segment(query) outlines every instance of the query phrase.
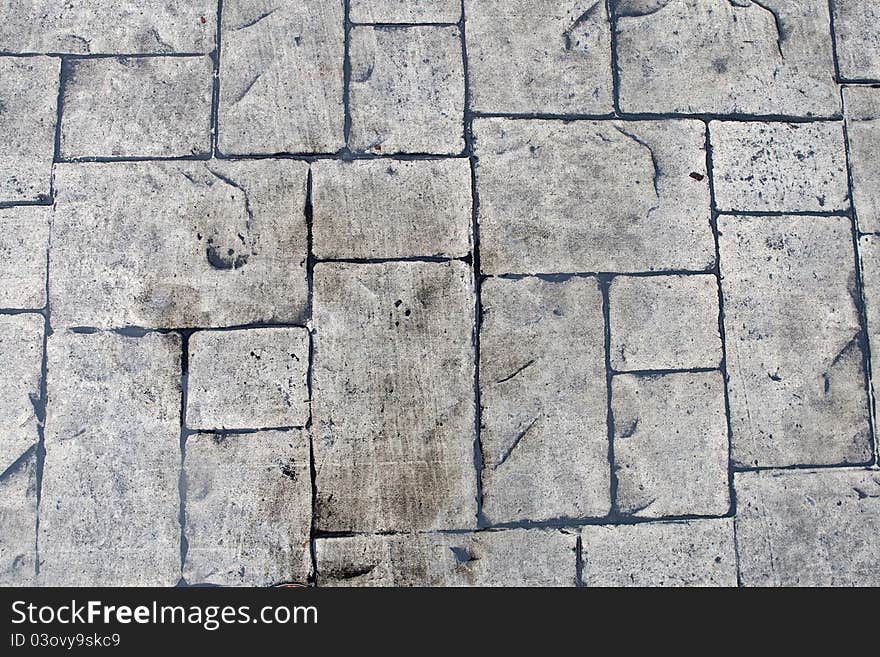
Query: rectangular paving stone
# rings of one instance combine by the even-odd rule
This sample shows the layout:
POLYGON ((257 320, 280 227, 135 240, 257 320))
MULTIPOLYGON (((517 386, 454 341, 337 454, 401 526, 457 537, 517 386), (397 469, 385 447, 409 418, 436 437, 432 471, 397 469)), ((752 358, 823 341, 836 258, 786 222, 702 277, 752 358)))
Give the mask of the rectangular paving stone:
POLYGON ((350 0, 350 19, 357 23, 394 23, 457 22, 461 16, 461 0, 350 0))
POLYGON ((710 126, 716 202, 719 210, 772 211, 784 212, 845 210, 849 208, 849 199, 843 126, 840 122, 793 123, 733 122, 711 122, 710 126))
POLYGON ((472 206, 470 166, 466 158, 426 161, 369 160, 341 161, 322 160, 312 164, 313 241, 316 256, 322 258, 385 258, 423 256, 463 257, 470 252, 472 231, 471 224, 472 206))
POLYGON ((68 158, 111 157, 170 157, 208 154, 211 148, 211 105, 213 78, 213 64, 209 57, 120 57, 89 59, 69 59, 65 64, 66 77, 63 91, 61 131, 61 157, 68 158))
POLYGON ((78 54, 123 53, 127 54, 180 52, 189 53, 206 53, 213 50, 217 15, 216 0, 113 0, 111 9, 106 0, 78 0, 74 2, 59 2, 55 0, 28 0, 24 2, 9 2, 0 7, 0 43, 5 52, 52 52, 78 54))
POLYGON ((187 437, 185 463, 186 498, 185 507, 187 549, 183 575, 187 582, 228 586, 266 586, 295 582, 305 584, 310 570, 311 482, 309 468, 309 442, 305 432, 296 430, 287 432, 269 431, 243 435, 194 434, 187 437))
POLYGON ((876 3, 864 0, 834 0, 831 4, 834 17, 835 44, 841 77, 848 79, 880 79, 880 14, 880 8, 876 3))
POLYGON ((191 335, 189 342, 189 371, 187 405, 187 426, 196 429, 262 428, 304 426, 309 418, 309 398, 306 381, 309 358, 309 337, 306 328, 263 328, 231 331, 200 331, 191 335))
POLYGON ((0 155, 0 202, 47 201, 51 195, 50 185, 54 148, 60 66, 58 59, 43 57, 13 58, 0 56, 0 132, 4 137, 4 146, 0 155))
POLYGON ((220 66, 219 149, 226 154, 335 152, 344 145, 343 120, 343 0, 313 0, 275 5, 249 0, 224 0, 222 15, 222 53, 220 66))
POLYGON ((835 80, 829 11, 827 0, 620 0, 616 4, 617 24, 617 59, 620 82, 620 106, 624 112, 651 112, 817 116, 830 116, 839 112, 840 106, 835 80))
POLYGON ((465 6, 468 64, 472 106, 476 111, 520 113, 605 113, 612 111, 611 29, 605 2, 593 0, 568 0, 550 3, 527 0, 466 0, 465 6))
POLYGON ((445 264, 410 262, 363 264, 318 263, 314 273, 313 427, 317 488, 316 527, 328 531, 406 531, 473 528, 475 521, 476 475, 474 465, 474 357, 472 345, 474 298, 470 268, 458 261, 445 264))
POLYGON ((36 206, 23 206, 21 207, 0 208, 0 308, 25 309, 42 308, 46 302, 47 253, 49 240, 49 224, 53 208, 36 206))
POLYGON ((42 483, 39 534, 39 584, 45 586, 175 586, 180 576, 180 531, 179 516, 181 343, 178 335, 150 333, 138 339, 111 333, 80 334, 56 329, 48 341, 48 399, 45 440, 46 455, 42 483))
POLYGON ((853 200, 860 230, 864 232, 880 232, 880 165, 876 156, 880 149, 880 89, 867 87, 849 87, 843 88, 847 132, 849 163, 852 180, 853 200))
MULTIPOLYGON (((871 377, 873 393, 875 397, 880 389, 880 237, 873 235, 861 236, 859 246, 867 327, 871 356, 871 377)), ((877 415, 876 404, 871 408, 875 418, 875 427, 877 427, 877 415)))
POLYGON ((464 149, 464 70, 460 33, 457 27, 416 26, 412 27, 354 27, 351 31, 349 51, 351 64, 350 98, 351 132, 348 145, 355 152, 459 154, 464 149))
POLYGON ((724 381, 719 371, 657 375, 617 375, 612 381, 612 405, 615 432, 614 449, 618 510, 625 515, 655 518, 692 515, 723 515, 729 511, 730 504, 728 474, 729 443, 725 410, 724 381))
POLYGON ((634 586, 640 587, 734 587, 738 584, 733 523, 732 519, 707 519, 677 522, 643 523, 632 525, 584 527, 582 531, 583 582, 585 586, 610 587, 634 586))
POLYGON ((736 217, 720 216, 719 223, 733 452, 735 463, 746 466, 772 466, 862 463, 871 457, 862 334, 855 302, 855 274, 850 220, 846 217, 736 217))
POLYGON ((15 467, 5 470, 0 478, 0 586, 7 587, 34 586, 37 504, 36 453, 32 452, 29 457, 19 462, 15 467))
POLYGON ((617 371, 634 370, 706 368, 718 367, 721 361, 722 349, 719 327, 719 303, 717 278, 712 275, 675 275, 650 277, 614 277, 609 292, 611 343, 611 364, 617 371))
POLYGON ((245 162, 168 162, 59 165, 56 172, 57 193, 50 259, 50 293, 54 326, 214 327, 266 322, 298 323, 305 309, 307 293, 305 276, 306 232, 304 213, 307 164, 293 161, 265 160, 245 162))
POLYGON ((558 530, 517 529, 513 530, 458 534, 408 534, 373 536, 357 536, 316 540, 318 586, 384 587, 429 586, 574 586, 576 582, 576 534, 558 530))
POLYGON ((742 582, 747 586, 877 586, 880 582, 880 544, 877 540, 877 530, 880 525, 880 475, 877 471, 824 469, 813 471, 736 473, 735 480, 738 505, 736 532, 742 582))
POLYGON ((14 315, 0 315, 0 404, 0 474, 8 468, 38 441, 38 424, 37 407, 39 403, 43 350, 44 318, 37 314, 18 314, 14 315))
POLYGON ((525 277, 519 280, 489 279, 483 284, 481 297, 483 316, 481 331, 480 374, 483 464, 483 513, 490 523, 546 520, 561 517, 601 517, 610 512, 610 465, 608 459, 607 405, 602 298, 595 278, 572 278, 558 283, 525 277))
POLYGON ((710 225, 710 202, 706 174, 705 125, 695 121, 632 122, 608 121, 528 121, 495 118, 475 120, 481 254, 481 268, 487 273, 539 273, 607 271, 649 271, 657 269, 708 269, 714 265, 714 241, 710 225))

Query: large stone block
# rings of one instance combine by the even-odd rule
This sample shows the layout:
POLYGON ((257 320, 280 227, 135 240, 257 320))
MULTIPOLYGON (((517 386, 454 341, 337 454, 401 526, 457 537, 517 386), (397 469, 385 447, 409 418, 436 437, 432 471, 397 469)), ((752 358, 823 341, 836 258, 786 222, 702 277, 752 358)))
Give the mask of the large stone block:
POLYGON ((19 309, 33 309, 42 308, 46 302, 47 253, 49 242, 49 226, 52 209, 48 207, 23 206, 0 209, 0 308, 19 309))
POLYGON ((859 229, 864 232, 880 232, 880 164, 876 155, 880 150, 880 89, 869 87, 854 87, 850 86, 843 89, 849 151, 849 161, 852 179, 853 195, 853 202, 858 220, 859 229))
POLYGON ((35 577, 35 563, 37 498, 36 453, 32 452, 29 456, 18 463, 14 468, 5 470, 0 479, 0 586, 7 587, 33 586, 35 577))
POLYGON ((44 318, 39 314, 18 314, 14 315, 0 315, 0 404, 0 474, 9 467, 38 440, 38 422, 42 421, 37 412, 40 402, 40 388, 43 352, 44 318))

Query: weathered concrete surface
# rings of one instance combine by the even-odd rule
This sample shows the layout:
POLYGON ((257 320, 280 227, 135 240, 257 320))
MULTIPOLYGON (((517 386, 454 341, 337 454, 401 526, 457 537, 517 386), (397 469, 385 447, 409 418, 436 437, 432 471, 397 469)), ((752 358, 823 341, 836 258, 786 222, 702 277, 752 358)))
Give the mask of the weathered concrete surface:
POLYGON ((601 527, 585 527, 582 531, 583 584, 587 586, 727 586, 737 586, 737 572, 733 523, 732 519, 714 519, 667 523, 654 523, 601 527))
POLYGON ((39 584, 78 586, 173 586, 180 577, 180 539, 178 482, 180 467, 180 339, 177 335, 151 333, 137 339, 110 333, 79 334, 57 329, 48 339, 48 395, 39 533, 39 584))
POLYGON ((223 585, 263 586, 293 582, 305 583, 311 566, 309 541, 311 518, 311 491, 308 436, 302 430, 283 432, 270 431, 244 435, 195 434, 187 437, 185 464, 185 532, 187 548, 183 574, 187 582, 223 585))
POLYGON ((0 300, 0 308, 19 309, 31 309, 42 308, 46 302, 46 274, 49 225, 52 209, 47 207, 23 206, 0 209, 0 300))
MULTIPOLYGON (((880 238, 875 235, 867 235, 860 238, 859 245, 863 285, 863 292, 870 350, 872 356, 871 361, 871 377, 873 394, 875 399, 880 389, 880 238)), ((877 417, 876 400, 873 407, 875 433, 876 437, 877 417)))
POLYGON ((719 327, 718 281, 713 275, 678 276, 617 277, 612 280, 609 293, 611 344, 611 364, 617 371, 652 369, 679 369, 716 367, 720 364, 722 349, 719 327))
POLYGON ((304 426, 309 418, 307 375, 309 357, 309 337, 306 328, 264 328, 259 329, 224 331, 198 331, 189 339, 189 371, 187 405, 187 427, 197 429, 271 428, 276 427, 304 426))
POLYGON ((828 2, 822 0, 622 0, 616 3, 618 36, 617 41, 621 109, 628 112, 739 113, 808 116, 829 116, 839 112, 840 102, 835 83, 828 2))
POLYGON ((0 132, 3 136, 4 145, 0 154, 0 202, 44 201, 50 198, 50 181, 53 156, 60 72, 58 60, 47 57, 12 58, 0 56, 0 132))
POLYGON ((834 14, 834 29, 836 37, 836 49, 841 76, 846 79, 863 79, 880 80, 880 26, 880 7, 875 3, 862 0, 834 0, 831 4, 834 14))
POLYGON ((595 278, 572 278, 558 283, 532 278, 518 280, 490 279, 483 284, 480 366, 482 421, 481 439, 483 454, 483 512, 489 522, 539 521, 562 517, 602 517, 610 511, 610 466, 608 460, 607 406, 602 299, 595 278))
POLYGON ((734 462, 748 466, 816 465, 865 462, 871 458, 862 335, 855 303, 855 266, 850 221, 847 217, 721 217, 719 221, 733 451, 734 462))
POLYGON ((552 530, 509 530, 463 534, 401 534, 390 536, 357 536, 342 538, 318 539, 316 549, 320 586, 574 586, 576 581, 576 533, 552 530))
POLYGON ((40 385, 43 351, 44 318, 36 314, 19 314, 15 315, 0 315, 0 394, 0 474, 13 465, 38 439, 38 410, 40 403, 40 385))
POLYGON ((343 0, 310 0, 276 5, 248 0, 224 0, 222 20, 222 53, 220 65, 219 148, 225 154, 295 152, 335 152, 344 145, 343 124, 343 0))
POLYGON ((709 269, 714 262, 714 243, 710 227, 709 194, 706 175, 705 125, 695 121, 642 122, 536 121, 479 118, 475 123, 482 270, 488 273, 534 273, 610 271, 649 271, 657 269, 709 269))
POLYGON ((361 265, 318 263, 314 273, 314 312, 313 423, 317 494, 316 527, 329 531, 355 531, 465 529, 476 526, 476 475, 474 467, 474 421, 473 286, 470 269, 460 261, 446 264, 410 262, 361 265))
POLYGON ((392 23, 457 22, 461 16, 461 0, 350 0, 350 16, 352 21, 358 23, 392 23))
POLYGON ((29 456, 22 460, 12 468, 5 470, 0 478, 0 560, 0 587, 20 587, 33 585, 35 576, 35 560, 37 503, 36 454, 32 451, 29 456))
POLYGON ((849 164, 852 178, 853 200, 860 230, 864 232, 880 232, 880 164, 876 155, 880 150, 880 88, 845 87, 843 91, 848 142, 849 164))
POLYGON ((877 529, 880 525, 880 473, 872 470, 839 470, 739 473, 734 477, 739 506, 736 522, 738 551, 743 584, 751 586, 877 586, 880 581, 880 543, 877 539, 877 529))
POLYGON ((611 46, 611 29, 605 2, 593 0, 566 0, 562 2, 546 3, 529 0, 466 0, 465 7, 470 89, 473 109, 485 112, 602 114, 612 110, 611 46))
POLYGON ((275 321, 301 322, 307 291, 305 276, 306 230, 304 214, 307 167, 301 162, 267 160, 247 162, 169 162, 62 165, 56 167, 57 204, 54 217, 50 261, 50 298, 55 326, 213 327, 275 321))
POLYGON ((716 516, 726 514, 730 507, 728 472, 729 441, 725 411, 724 382, 719 371, 657 375, 617 375, 612 382, 612 406, 615 430, 614 439, 615 472, 617 480, 617 509, 625 515, 656 518, 692 515, 716 516))
POLYGON ((167 157, 209 154, 211 147, 212 60, 204 57, 180 57, 69 59, 65 65, 66 76, 63 93, 63 116, 61 126, 61 157, 68 158, 108 157, 167 157))
POLYGON ((466 158, 428 161, 319 161, 312 164, 313 241, 315 255, 320 258, 383 258, 425 256, 463 257, 471 251, 471 226, 472 204, 470 164, 466 158))
POLYGON ((417 26, 413 27, 356 27, 351 30, 350 45, 351 73, 350 94, 351 132, 348 145, 353 151, 392 153, 403 152, 457 154, 464 149, 464 78, 461 41, 458 27, 417 26))

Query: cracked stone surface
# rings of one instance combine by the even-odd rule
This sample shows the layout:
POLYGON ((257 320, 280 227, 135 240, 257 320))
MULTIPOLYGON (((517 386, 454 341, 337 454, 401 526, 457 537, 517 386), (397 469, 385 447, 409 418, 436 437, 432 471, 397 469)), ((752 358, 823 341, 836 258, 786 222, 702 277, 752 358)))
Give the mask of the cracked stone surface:
POLYGON ((32 586, 35 578, 34 547, 36 543, 37 493, 38 483, 37 478, 36 455, 31 453, 11 469, 6 469, 0 482, 0 527, 4 528, 0 536, 0 586, 9 587, 32 586))
POLYGON ((0 472, 7 470, 38 441, 38 412, 40 389, 44 327, 44 318, 35 314, 0 316, 0 362, 4 363, 0 377, 0 472))

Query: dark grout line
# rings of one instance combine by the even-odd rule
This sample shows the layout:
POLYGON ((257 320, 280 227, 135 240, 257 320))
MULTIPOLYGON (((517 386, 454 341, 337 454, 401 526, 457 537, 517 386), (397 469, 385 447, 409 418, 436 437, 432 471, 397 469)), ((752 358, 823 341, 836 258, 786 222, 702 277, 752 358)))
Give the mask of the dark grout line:
POLYGON ((54 140, 53 163, 61 161, 62 123, 64 94, 68 72, 68 66, 66 61, 62 59, 59 64, 59 73, 58 90, 56 102, 56 120, 54 140))
POLYGON ((448 154, 444 153, 405 152, 384 153, 362 152, 352 152, 346 149, 332 153, 299 153, 287 152, 265 153, 235 154, 217 153, 216 158, 222 160, 251 160, 274 159, 290 159, 311 162, 325 160, 342 161, 346 162, 362 160, 428 161, 454 159, 465 159, 469 156, 465 153, 448 154))
POLYGON ((576 555, 575 560, 575 583, 577 587, 581 587, 585 586, 583 579, 583 570, 584 566, 583 555, 582 534, 578 533, 576 541, 576 546, 575 551, 576 555))
POLYGON ((838 85, 865 86, 872 88, 880 88, 880 79, 852 79, 838 78, 836 81, 838 85))
POLYGON ((306 428, 305 426, 295 425, 289 425, 287 426, 245 428, 204 428, 186 427, 185 432, 189 435, 201 434, 221 437, 226 436, 244 436, 267 432, 281 432, 300 431, 306 428))
POLYGON ((70 326, 65 329, 75 333, 90 334, 104 332, 112 332, 127 337, 142 337, 149 333, 169 334, 184 331, 191 333, 202 332, 219 332, 258 329, 287 329, 291 328, 308 329, 305 325, 298 323, 270 322, 268 323, 255 323, 240 325, 205 327, 184 326, 180 327, 150 327, 132 326, 116 327, 70 326))
POLYGON ((834 77, 836 82, 840 85, 841 75, 841 71, 839 61, 836 32, 834 0, 828 0, 827 5, 828 5, 829 19, 830 35, 832 59, 834 68, 834 77))
POLYGON ((618 481, 616 471, 615 442, 615 422, 612 403, 613 373, 611 362, 610 290, 611 281, 610 277, 599 277, 598 284, 602 299, 602 309, 604 329, 604 356, 606 395, 606 426, 608 446, 607 454, 610 477, 609 478, 609 492, 610 506, 609 517, 617 518, 619 514, 617 505, 618 487, 618 481))
POLYGON ((195 154, 172 156, 91 156, 63 157, 59 155, 54 159, 54 163, 59 164, 120 163, 157 162, 190 162, 207 161, 211 159, 211 153, 203 153, 201 154, 195 154))
POLYGON ((19 207, 52 207, 54 204, 54 195, 50 194, 49 196, 43 196, 36 200, 14 201, 0 201, 0 209, 7 209, 19 207))
POLYGON ((616 0, 605 0, 605 5, 610 25, 610 62, 612 85, 612 95, 614 114, 621 115, 620 104, 620 85, 618 49, 617 38, 617 23, 616 0))
POLYGON ((343 88, 342 92, 343 112, 343 134, 344 150, 349 151, 350 138, 352 123, 350 98, 351 76, 351 69, 350 48, 352 24, 350 18, 350 0, 343 0, 343 88))
POLYGON ((21 471, 26 464, 33 458, 35 458, 38 447, 37 443, 35 443, 29 447, 7 467, 4 471, 0 472, 0 482, 2 482, 13 474, 21 471))
POLYGON ((215 48, 210 54, 213 64, 213 80, 211 106, 210 126, 211 132, 211 144, 210 151, 215 157, 218 153, 219 135, 219 118, 220 84, 221 32, 222 19, 223 0, 217 0, 216 32, 215 33, 215 48))
POLYGON ((29 309, 7 308, 0 308, 0 315, 10 315, 33 314, 44 315, 45 309, 43 308, 29 309))
MULTIPOLYGON (((307 395, 309 402, 308 416, 306 426, 309 445, 309 461, 311 504, 311 512, 309 536, 309 550, 311 566, 311 571, 309 575, 309 583, 314 586, 318 586, 318 573, 316 549, 317 513, 317 501, 318 497, 316 464, 314 444, 313 399, 314 344, 315 339, 312 330, 308 330, 309 341, 308 362, 306 378, 307 395)), ((303 213, 306 226, 307 256, 306 267, 307 289, 307 322, 311 324, 314 314, 314 269, 316 262, 314 254, 313 235, 313 175, 310 167, 307 175, 306 186, 306 195, 303 213)))
POLYGON ((46 455, 45 440, 45 430, 48 401, 48 339, 52 332, 51 323, 49 284, 49 274, 51 239, 51 222, 46 253, 45 282, 45 297, 46 303, 43 309, 44 324, 39 392, 38 399, 31 398, 37 421, 37 434, 35 480, 35 516, 34 575, 38 578, 40 571, 40 555, 39 551, 40 531, 40 515, 42 499, 42 486, 46 455))
POLYGON ((475 118, 499 118, 511 120, 535 120, 568 122, 587 121, 629 121, 694 120, 706 122, 781 123, 808 123, 839 122, 843 120, 843 115, 819 116, 810 116, 735 114, 690 113, 671 113, 667 112, 647 113, 622 112, 589 114, 567 113, 517 113, 487 112, 474 112, 475 118))
POLYGON ((485 278, 497 278, 507 280, 518 280, 528 278, 538 278, 547 282, 565 282, 573 278, 587 278, 642 277, 679 276, 714 275, 715 269, 707 270, 664 270, 623 272, 605 271, 583 272, 535 273, 518 273, 484 274, 485 278))
POLYGON ((179 510, 178 517, 180 533, 180 575, 178 586, 187 586, 184 576, 184 569, 188 552, 188 540, 186 534, 186 518, 187 484, 185 464, 187 439, 191 432, 187 428, 188 385, 189 371, 189 339, 192 331, 180 331, 181 347, 181 373, 180 431, 179 439, 180 457, 180 466, 178 482, 179 502, 179 510))
POLYGON ((439 28, 448 27, 460 27, 460 21, 452 22, 437 21, 427 22, 360 22, 350 21, 351 27, 363 27, 386 30, 415 28, 426 27, 435 27, 439 28))
POLYGON ((615 120, 619 117, 614 113, 598 113, 594 114, 590 113, 581 114, 571 113, 540 113, 534 112, 524 113, 473 111, 474 118, 483 119, 534 120, 556 120, 565 122, 588 121, 615 120))
POLYGON ((750 211, 744 210, 720 210, 716 208, 714 212, 716 215, 740 217, 849 217, 851 213, 850 209, 840 210, 825 211, 817 210, 791 210, 793 211, 763 210, 750 211))
POLYGON ((741 560, 739 547, 738 528, 737 518, 735 514, 732 519, 733 538, 734 560, 736 571, 736 577, 737 587, 741 588, 744 586, 742 574, 741 560))
POLYGON ((794 471, 833 470, 851 470, 872 471, 876 468, 874 460, 860 463, 817 464, 799 464, 779 466, 733 466, 732 471, 737 474, 746 473, 777 472, 781 473, 794 471))
POLYGON ((12 52, 0 51, 0 57, 19 58, 54 57, 64 60, 113 59, 147 59, 170 58, 193 58, 211 56, 211 53, 201 52, 167 52, 145 53, 84 53, 62 52, 12 52))
POLYGON ((381 258, 314 258, 314 264, 325 263, 364 264, 377 264, 403 262, 435 263, 444 264, 455 262, 464 262, 470 265, 470 255, 462 257, 428 256, 408 256, 381 258))
POLYGON ((627 375, 637 377, 648 377, 679 374, 690 374, 713 373, 721 371, 720 367, 673 368, 655 369, 627 370, 617 370, 611 367, 611 376, 627 375))

